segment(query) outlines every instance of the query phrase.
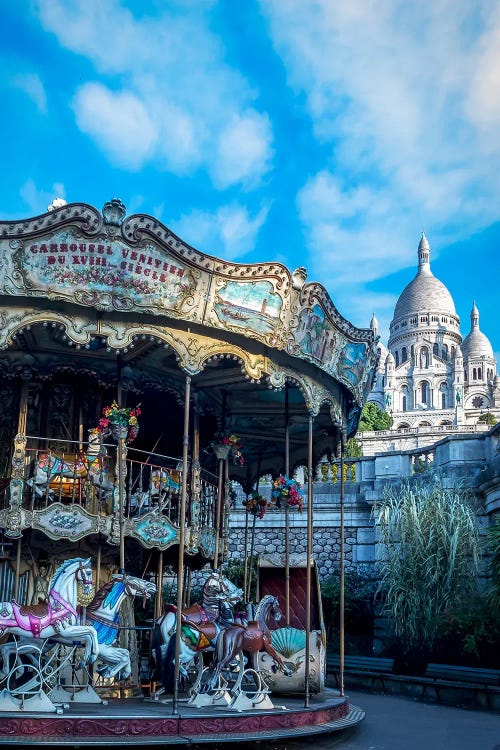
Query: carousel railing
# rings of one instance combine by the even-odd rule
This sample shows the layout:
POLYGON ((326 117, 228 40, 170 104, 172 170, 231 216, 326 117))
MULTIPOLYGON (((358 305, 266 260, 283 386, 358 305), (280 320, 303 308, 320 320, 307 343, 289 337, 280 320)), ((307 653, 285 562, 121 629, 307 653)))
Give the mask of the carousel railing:
MULTIPOLYGON (((182 480, 182 461, 178 458, 128 447, 124 474, 123 495, 120 499, 116 455, 116 444, 90 441, 56 440, 39 436, 23 436, 23 441, 16 443, 17 464, 11 475, 22 480, 22 494, 20 498, 22 506, 31 511, 42 510, 55 502, 80 505, 90 514, 113 515, 122 501, 124 517, 128 519, 138 519, 148 513, 155 512, 167 517, 174 526, 179 525, 180 499, 182 480)), ((218 478, 205 470, 198 470, 195 482, 189 469, 186 483, 187 493, 186 523, 190 524, 191 500, 196 499, 197 525, 213 526, 216 503, 218 478)), ((0 509, 8 508, 13 495, 9 490, 10 480, 8 476, 0 487, 0 509)))

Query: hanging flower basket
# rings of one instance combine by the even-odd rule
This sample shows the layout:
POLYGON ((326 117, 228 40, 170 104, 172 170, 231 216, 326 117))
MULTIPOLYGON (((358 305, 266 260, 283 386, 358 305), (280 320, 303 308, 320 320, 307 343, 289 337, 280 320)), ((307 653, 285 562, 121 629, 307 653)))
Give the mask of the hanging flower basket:
POLYGON ((273 488, 271 495, 276 508, 289 507, 296 507, 300 513, 303 509, 303 496, 300 483, 296 480, 280 474, 272 483, 273 488))
POLYGON ((134 440, 138 433, 139 429, 138 417, 141 413, 140 405, 134 408, 120 407, 116 401, 113 401, 111 405, 103 408, 101 417, 98 423, 97 429, 102 433, 110 432, 116 440, 124 439, 128 442, 134 440))
POLYGON ((226 459, 231 457, 234 462, 240 465, 244 465, 244 458, 242 450, 242 444, 238 437, 234 434, 229 432, 220 432, 215 434, 214 438, 210 445, 211 448, 219 459, 226 459))
POLYGON ((246 509, 247 512, 260 519, 264 517, 267 508, 273 506, 273 502, 268 500, 257 491, 253 491, 247 499, 243 501, 243 505, 246 509))

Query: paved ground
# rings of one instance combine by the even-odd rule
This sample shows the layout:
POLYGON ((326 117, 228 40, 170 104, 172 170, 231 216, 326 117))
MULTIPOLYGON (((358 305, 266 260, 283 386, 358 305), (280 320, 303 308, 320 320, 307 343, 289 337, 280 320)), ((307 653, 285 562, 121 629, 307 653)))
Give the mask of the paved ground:
POLYGON ((500 714, 484 711, 476 711, 420 702, 404 697, 373 694, 349 690, 350 702, 366 711, 366 717, 358 726, 338 733, 316 736, 305 742, 286 742, 279 746, 281 750, 303 750, 311 748, 320 750, 500 750, 500 714))

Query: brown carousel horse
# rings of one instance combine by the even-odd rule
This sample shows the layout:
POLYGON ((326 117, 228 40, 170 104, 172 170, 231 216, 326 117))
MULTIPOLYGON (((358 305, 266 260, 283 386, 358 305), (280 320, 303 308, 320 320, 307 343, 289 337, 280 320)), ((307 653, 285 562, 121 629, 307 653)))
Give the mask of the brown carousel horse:
POLYGON ((235 624, 222 630, 217 639, 215 655, 209 667, 207 679, 201 689, 201 693, 219 689, 219 678, 224 670, 229 669, 231 664, 238 660, 240 665, 244 662, 240 657, 244 651, 250 656, 252 668, 257 672, 257 654, 264 650, 269 654, 276 664, 276 670, 280 669, 286 675, 291 674, 292 670, 285 664, 272 645, 271 638, 271 632, 266 622, 270 616, 277 622, 281 619, 282 615, 277 598, 271 595, 267 595, 258 603, 255 613, 255 619, 249 621, 247 625, 235 624))

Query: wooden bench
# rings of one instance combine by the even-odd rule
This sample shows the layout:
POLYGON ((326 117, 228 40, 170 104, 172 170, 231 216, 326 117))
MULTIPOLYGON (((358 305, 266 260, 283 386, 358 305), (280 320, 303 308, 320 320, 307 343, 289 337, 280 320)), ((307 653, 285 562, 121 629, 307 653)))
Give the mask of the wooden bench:
POLYGON ((445 664, 429 663, 422 681, 424 698, 427 688, 432 687, 435 691, 437 700, 440 700, 440 690, 448 688, 461 689, 471 691, 475 696, 480 692, 486 695, 488 705, 491 709, 491 699, 493 695, 500 695, 500 670, 477 667, 459 666, 445 664))
MULTIPOLYGON (((385 692, 385 687, 384 678, 391 674, 393 670, 394 658, 389 658, 365 656, 350 656, 346 655, 344 658, 344 674, 369 679, 372 687, 375 682, 380 683, 385 692)), ((327 674, 332 674, 335 679, 337 688, 340 686, 340 656, 337 654, 327 653, 326 660, 326 664, 327 674)))

